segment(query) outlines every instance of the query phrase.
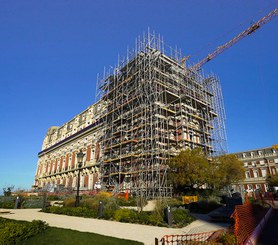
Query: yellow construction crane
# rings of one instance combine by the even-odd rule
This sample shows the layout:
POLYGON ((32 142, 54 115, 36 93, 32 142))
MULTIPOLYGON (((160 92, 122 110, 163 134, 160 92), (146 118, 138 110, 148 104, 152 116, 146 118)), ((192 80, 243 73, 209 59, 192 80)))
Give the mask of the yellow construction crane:
MULTIPOLYGON (((263 25, 270 21, 272 18, 278 14, 278 8, 275 8, 275 9, 265 16, 245 30, 243 31, 232 39, 224 44, 218 47, 217 47, 215 51, 209 54, 203 59, 188 69, 192 71, 200 69, 202 66, 232 46, 247 36, 252 34, 253 33, 263 25)), ((190 56, 185 56, 187 57, 182 58, 181 62, 183 63, 187 60, 188 60, 190 56)))

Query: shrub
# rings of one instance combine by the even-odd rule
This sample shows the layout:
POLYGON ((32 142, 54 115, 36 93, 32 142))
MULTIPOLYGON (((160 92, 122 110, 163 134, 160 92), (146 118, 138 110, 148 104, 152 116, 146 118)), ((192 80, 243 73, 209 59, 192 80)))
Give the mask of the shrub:
POLYGON ((80 203, 80 207, 81 206, 93 209, 98 209, 99 205, 99 200, 96 200, 98 199, 94 197, 92 198, 82 199, 80 203))
POLYGON ((0 219, 0 244, 16 244, 33 236, 41 232, 42 232, 48 228, 48 226, 45 222, 38 220, 34 220, 31 222, 23 222, 8 220, 1 218, 0 219))
POLYGON ((102 202, 108 201, 111 197, 112 199, 112 194, 107 192, 99 192, 98 194, 94 196, 94 199, 99 202, 100 201, 104 201, 102 202))
POLYGON ((111 198, 107 203, 104 203, 103 210, 103 216, 101 216, 105 219, 113 219, 114 216, 116 211, 119 210, 119 206, 116 201, 115 198, 111 198))
POLYGON ((138 215, 138 223, 143 224, 147 224, 145 225, 150 224, 151 224, 150 221, 150 219, 149 218, 152 213, 153 212, 146 211, 142 211, 144 212, 139 212, 138 215))
POLYGON ((237 241, 236 236, 232 233, 228 233, 226 232, 222 234, 219 240, 219 242, 222 242, 220 243, 230 245, 234 245, 238 244, 237 241))
POLYGON ((174 224, 180 227, 185 226, 194 221, 195 219, 195 218, 188 214, 187 210, 186 210, 182 208, 178 208, 172 211, 173 220, 173 224, 174 224))
POLYGON ((118 209, 115 213, 114 218, 116 221, 132 223, 137 223, 138 221, 138 212, 134 210, 128 209, 118 209))
POLYGON ((91 217, 96 218, 97 216, 97 212, 95 210, 87 208, 88 207, 76 207, 74 208, 67 208, 67 213, 66 213, 67 215, 83 217, 91 217))
POLYGON ((45 208, 45 212, 50 213, 60 214, 72 216, 85 217, 97 218, 97 211, 86 207, 65 207, 54 206, 50 207, 45 208))
POLYGON ((125 198, 121 197, 117 197, 117 204, 120 206, 137 206, 137 199, 134 197, 129 197, 127 201, 125 198))
POLYGON ((152 212, 148 217, 148 224, 150 224, 156 226, 166 226, 166 224, 163 219, 163 216, 161 215, 157 212, 152 212))
POLYGON ((191 212, 202 213, 208 213, 221 206, 220 204, 215 201, 209 201, 203 200, 196 203, 190 203, 189 205, 189 209, 191 212))
POLYGON ((65 198, 63 205, 66 207, 75 207, 75 203, 76 199, 74 198, 67 198, 66 200, 65 198))
POLYGON ((181 200, 180 200, 173 198, 166 198, 168 199, 163 199, 157 200, 155 208, 155 211, 159 213, 163 216, 164 215, 164 211, 168 206, 173 207, 173 206, 176 207, 181 206, 183 205, 181 200))
MULTIPOLYGON (((95 197, 85 198, 81 201, 79 207, 71 207, 75 201, 73 198, 64 200, 64 207, 60 207, 56 206, 46 208, 45 212, 74 216, 85 217, 98 218, 99 206, 99 202, 102 201, 103 203, 103 212, 101 218, 106 219, 113 219, 117 221, 124 222, 137 223, 149 225, 162 226, 168 226, 164 220, 165 215, 164 212, 166 207, 170 205, 174 205, 179 206, 181 202, 175 199, 166 199, 157 201, 155 210, 151 212, 138 212, 134 210, 125 208, 119 210, 118 199, 104 193, 96 196, 95 197)), ((177 209, 173 211, 173 217, 174 219, 173 224, 176 226, 183 226, 193 221, 195 219, 189 215, 184 209, 177 209)))
POLYGON ((51 193, 50 195, 48 192, 47 196, 47 200, 50 201, 54 201, 63 200, 67 197, 66 196, 54 194, 51 193))
POLYGON ((22 207, 25 208, 42 208, 43 202, 42 198, 38 197, 34 198, 25 198, 25 199, 22 203, 22 207))
POLYGON ((0 208, 6 208, 10 209, 14 208, 15 201, 15 197, 9 196, 3 196, 1 197, 0 198, 0 208))

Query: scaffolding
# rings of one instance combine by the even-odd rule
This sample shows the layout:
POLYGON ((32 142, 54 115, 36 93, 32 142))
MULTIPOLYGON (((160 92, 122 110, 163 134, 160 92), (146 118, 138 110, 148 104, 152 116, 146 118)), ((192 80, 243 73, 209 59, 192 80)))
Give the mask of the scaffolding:
POLYGON ((224 124, 225 116, 223 102, 219 80, 213 75, 205 77, 200 71, 188 70, 180 62, 182 57, 181 52, 166 45, 160 36, 149 31, 137 39, 134 50, 128 50, 125 59, 119 59, 118 65, 114 68, 104 72, 103 76, 98 78, 96 99, 104 101, 105 109, 101 119, 103 123, 103 133, 101 139, 101 147, 102 155, 100 162, 101 183, 109 189, 118 192, 128 191, 137 195, 143 195, 146 199, 172 195, 172 189, 167 180, 168 161, 170 157, 174 156, 182 149, 188 148, 201 147, 207 155, 216 155, 226 152, 226 140, 224 124))

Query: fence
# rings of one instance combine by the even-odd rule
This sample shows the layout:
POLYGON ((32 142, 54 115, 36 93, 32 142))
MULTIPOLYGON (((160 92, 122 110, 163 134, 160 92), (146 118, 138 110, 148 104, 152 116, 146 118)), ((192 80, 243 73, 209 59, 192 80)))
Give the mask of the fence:
POLYGON ((246 202, 244 205, 237 205, 234 212, 231 216, 234 220, 235 221, 234 228, 234 234, 236 235, 238 244, 246 244, 249 239, 253 233, 256 229, 256 228, 264 218, 268 212, 270 208, 264 208, 260 205, 252 204, 246 202))
POLYGON ((174 235, 166 235, 162 237, 160 241, 157 238, 155 244, 158 245, 158 244, 165 245, 173 245, 184 244, 191 245, 202 244, 206 244, 206 240, 207 241, 216 233, 222 232, 225 230, 221 230, 217 231, 206 232, 194 234, 174 235))

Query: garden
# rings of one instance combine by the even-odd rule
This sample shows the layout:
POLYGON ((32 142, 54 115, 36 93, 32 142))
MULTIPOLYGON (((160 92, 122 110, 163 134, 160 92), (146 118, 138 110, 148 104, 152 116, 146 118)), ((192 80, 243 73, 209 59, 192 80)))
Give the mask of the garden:
POLYGON ((100 235, 94 233, 82 232, 66 229, 50 227, 44 221, 35 220, 31 222, 10 220, 8 219, 0 218, 0 245, 38 245, 36 244, 44 245, 53 244, 58 245, 62 245, 66 244, 70 245, 81 244, 91 244, 93 240, 95 244, 104 245, 136 245, 143 244, 139 242, 100 235))
MULTIPOLYGON (((104 192, 100 192, 95 195, 84 195, 82 196, 78 207, 75 207, 75 195, 54 195, 49 193, 47 197, 43 195, 30 197, 24 196, 19 197, 20 200, 18 208, 37 208, 42 209, 43 212, 90 218, 94 218, 124 222, 157 226, 170 227, 183 227, 189 224, 195 220, 194 216, 190 215, 193 213, 207 213, 216 208, 222 205, 219 198, 211 196, 210 197, 204 196, 206 197, 199 196, 199 200, 200 201, 188 204, 183 204, 181 197, 171 198, 161 198, 154 201, 155 204, 151 210, 144 211, 143 206, 147 205, 147 201, 138 200, 138 198, 134 197, 125 198, 124 196, 114 196, 110 193, 104 192), (169 215, 169 209, 171 213, 169 215)), ((0 199, 0 208, 14 208, 16 200, 16 196, 2 196, 0 199)))
POLYGON ((68 215, 91 218, 96 218, 124 222, 167 227, 169 224, 165 212, 167 207, 171 207, 172 222, 171 227, 184 227, 196 219, 190 215, 189 210, 184 208, 181 201, 174 198, 160 199, 155 201, 155 208, 151 211, 138 211, 137 202, 138 200, 134 197, 129 197, 128 200, 122 197, 113 196, 109 193, 105 192, 101 192, 94 196, 83 196, 78 207, 75 207, 75 198, 71 197, 64 199, 62 206, 50 206, 45 209, 45 212, 68 215))

